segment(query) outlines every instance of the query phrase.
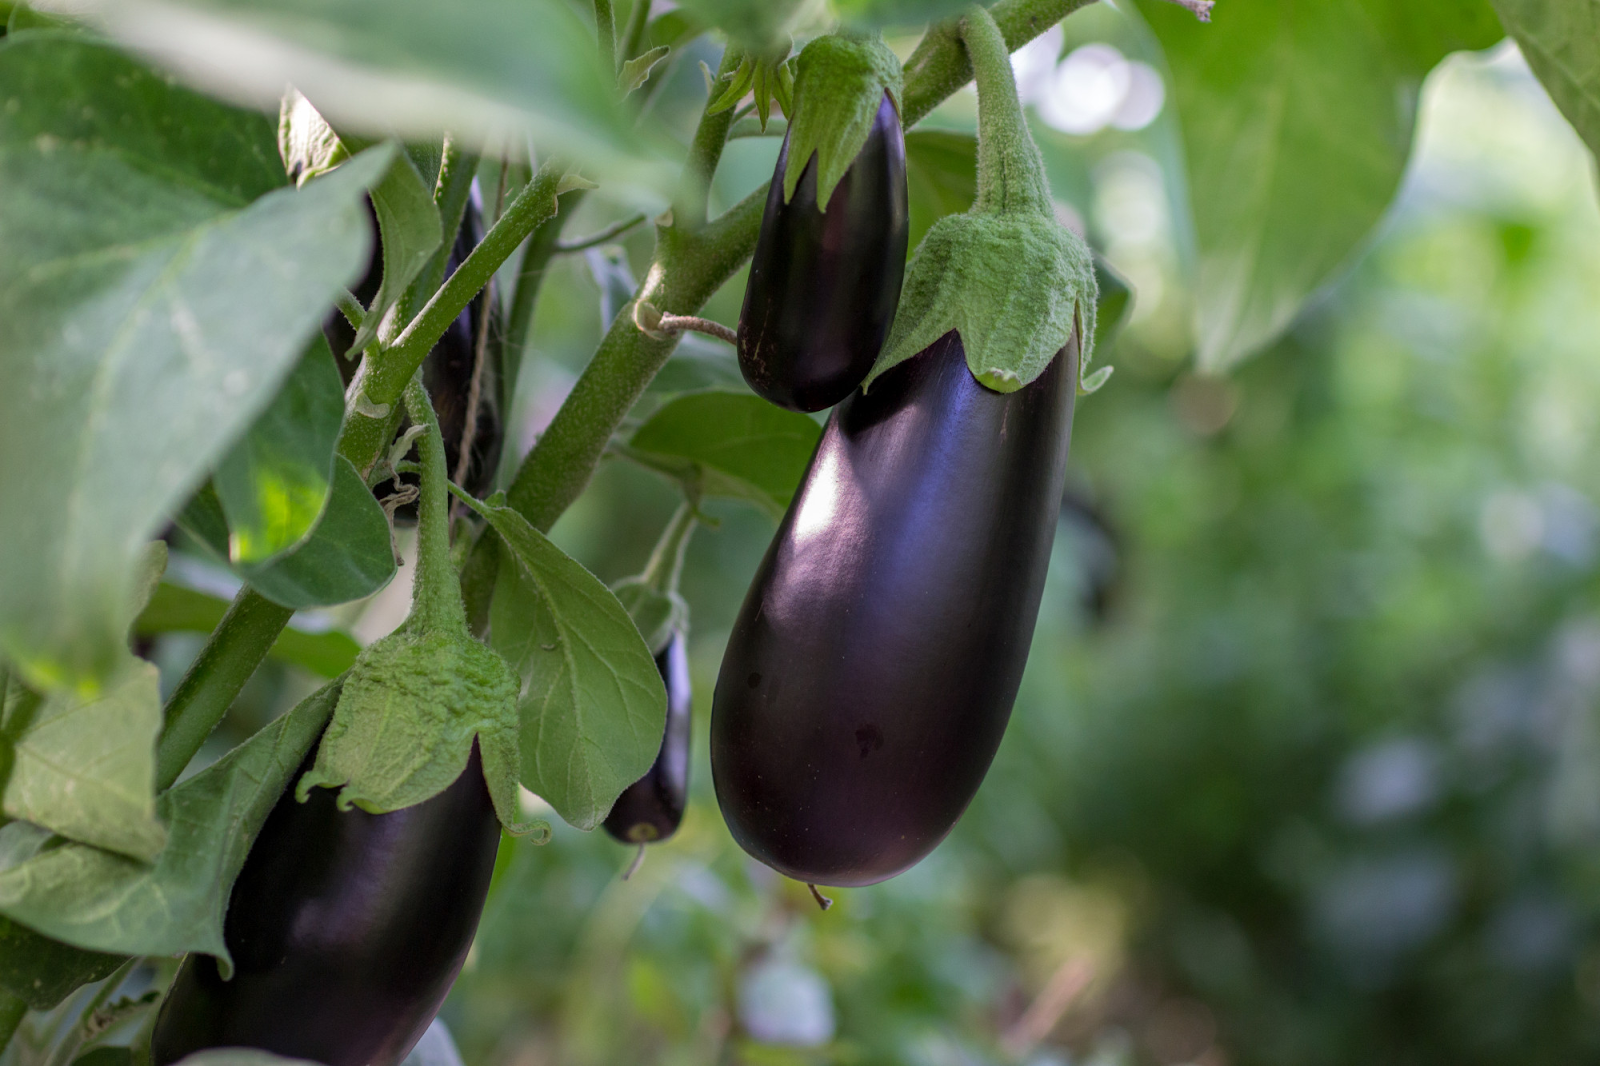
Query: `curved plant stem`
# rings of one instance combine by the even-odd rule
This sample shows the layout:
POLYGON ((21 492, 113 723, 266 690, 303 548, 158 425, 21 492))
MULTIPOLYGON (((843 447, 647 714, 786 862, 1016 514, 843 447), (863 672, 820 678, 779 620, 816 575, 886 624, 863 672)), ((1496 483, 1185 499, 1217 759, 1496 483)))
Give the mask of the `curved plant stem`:
POLYGON ((555 251, 562 254, 577 252, 609 241, 644 221, 647 216, 643 213, 638 213, 612 224, 593 234, 570 241, 561 241, 556 244, 555 251))
POLYGON ((458 579, 449 551, 449 496, 444 445, 437 418, 422 383, 420 370, 407 387, 405 395, 407 410, 413 424, 425 427, 418 441, 421 492, 418 504, 418 558, 413 590, 412 613, 406 624, 420 626, 422 631, 441 630, 466 636, 467 626, 458 579))
MULTIPOLYGON (((631 313, 619 315, 548 429, 522 462, 509 491, 509 502, 535 526, 546 532, 587 485, 613 433, 676 346, 677 337, 651 338, 634 324, 631 313)), ((706 190, 728 133, 730 112, 702 116, 686 168, 684 188, 674 206, 674 226, 658 229, 657 254, 636 296, 671 314, 694 315, 753 253, 767 192, 760 187, 716 221, 705 222, 706 190)), ((906 66, 903 124, 909 128, 973 77, 954 22, 931 30, 906 66)), ((1010 50, 1018 48, 1092 0, 1002 0, 990 10, 1010 50)), ((725 69, 734 57, 724 56, 725 69)))
POLYGON ((642 581, 655 591, 666 594, 677 591, 687 547, 697 524, 697 512, 692 503, 685 501, 674 513, 654 548, 641 577, 642 581))
POLYGON ((157 791, 171 786, 228 710, 288 622, 294 611, 271 602, 247 585, 240 592, 166 703, 163 728, 157 747, 157 791))

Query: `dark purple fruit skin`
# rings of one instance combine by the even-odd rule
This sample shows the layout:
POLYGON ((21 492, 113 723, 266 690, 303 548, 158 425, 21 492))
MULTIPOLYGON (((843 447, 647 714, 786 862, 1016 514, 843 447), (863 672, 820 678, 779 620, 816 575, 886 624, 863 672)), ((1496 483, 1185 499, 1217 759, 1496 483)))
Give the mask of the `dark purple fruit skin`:
POLYGON ((656 664, 666 687, 668 700, 665 730, 662 745, 654 764, 646 774, 622 792, 604 823, 605 830, 618 841, 631 844, 659 842, 672 836, 681 823, 687 799, 691 726, 691 690, 685 635, 676 631, 666 647, 656 657, 656 664))
POLYGON ((758 570, 731 634, 715 691, 711 727, 711 763, 718 802, 733 836, 752 856, 796 880, 836 886, 868 885, 903 872, 929 853, 951 829, 979 787, 1004 732, 1027 658, 1061 500, 1077 374, 1077 341, 1061 351, 1038 380, 1007 396, 985 389, 969 372, 960 338, 953 331, 842 404, 831 417, 803 481, 758 570))
MULTIPOLYGON (((471 455, 463 487, 479 497, 491 489, 503 448, 504 430, 498 403, 502 353, 498 343, 504 331, 498 304, 490 303, 486 288, 451 323, 423 363, 424 383, 438 415, 445 445, 447 471, 454 476, 467 423, 472 376, 476 358, 476 341, 485 314, 491 315, 480 387, 478 419, 471 445, 471 455)), ((324 322, 323 329, 347 388, 355 376, 360 354, 349 352, 356 331, 337 311, 324 322)), ((469 200, 446 266, 446 277, 466 259, 484 235, 481 213, 475 196, 469 200)), ((366 276, 351 290, 366 307, 377 294, 382 272, 381 248, 375 243, 366 276)), ((415 504, 402 507, 397 516, 415 521, 415 504)), ((392 482, 385 482, 375 490, 381 498, 396 490, 392 482)), ((416 484, 415 475, 403 475, 402 482, 416 484)))
POLYGON ((153 1066, 165 1066, 206 1047, 245 1046, 335 1066, 392 1066, 404 1059, 434 1018, 467 955, 486 896, 501 835, 475 744, 466 770, 447 790, 419 805, 383 815, 337 810, 334 790, 314 788, 304 804, 295 801, 292 784, 270 814, 232 890, 224 936, 237 968, 231 980, 222 981, 214 957, 192 953, 183 962, 161 1009, 152 1040, 153 1066))
POLYGON ((751 266, 737 335, 739 363, 745 380, 757 394, 782 407, 813 412, 838 404, 862 382, 876 360, 898 306, 906 258, 909 224, 904 140, 897 112, 886 92, 866 142, 829 199, 826 212, 817 210, 817 156, 809 160, 790 202, 783 202, 783 178, 790 144, 787 135, 780 152, 751 266))

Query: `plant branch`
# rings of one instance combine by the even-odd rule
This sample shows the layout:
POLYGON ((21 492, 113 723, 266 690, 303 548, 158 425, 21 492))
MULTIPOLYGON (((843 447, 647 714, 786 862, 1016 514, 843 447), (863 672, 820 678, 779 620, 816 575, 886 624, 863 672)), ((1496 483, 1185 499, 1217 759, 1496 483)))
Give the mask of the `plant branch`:
POLYGON ((336 298, 336 306, 354 330, 359 331, 365 318, 366 310, 361 304, 359 300, 348 288, 340 290, 336 298))
POLYGON ((693 233, 706 225, 711 182, 727 140, 727 134, 735 116, 732 110, 711 113, 712 101, 721 78, 737 70, 743 56, 736 48, 728 47, 724 52, 717 76, 693 138, 685 165, 678 195, 672 209, 672 227, 683 233, 693 233))
POLYGON ((412 614, 407 623, 420 624, 422 632, 438 629, 466 635, 467 627, 457 576, 449 552, 449 494, 444 445, 437 417, 423 385, 420 371, 414 375, 405 392, 407 410, 413 424, 425 427, 418 441, 421 493, 418 505, 418 558, 414 580, 412 614))
MULTIPOLYGON (((543 435, 524 459, 509 489, 509 503, 538 528, 547 532, 588 483, 614 432, 678 343, 676 334, 655 339, 638 328, 631 313, 617 315, 593 358, 543 435)), ((674 226, 658 228, 657 253, 635 298, 674 315, 694 315, 753 253, 768 190, 760 187, 720 218, 705 223, 704 195, 726 139, 731 111, 717 116, 703 115, 686 168, 686 189, 700 190, 694 197, 682 192, 674 208, 674 226)), ((906 67, 903 122, 908 129, 973 77, 953 22, 930 31, 906 67)), ((1002 0, 989 10, 1013 51, 1092 0, 1002 0)), ((735 66, 737 57, 725 53, 722 65, 725 72, 735 66)))
POLYGON ((614 15, 611 0, 593 0, 593 5, 596 24, 597 41, 602 61, 606 68, 614 72, 617 66, 614 15))
POLYGON ((643 213, 637 213, 614 223, 593 234, 570 241, 561 241, 556 244, 555 251, 561 254, 577 252, 609 241, 644 221, 647 216, 643 213))
POLYGON ((389 347, 364 360, 351 389, 356 401, 341 435, 340 450, 359 470, 368 471, 386 445, 394 407, 406 386, 437 341, 523 240, 557 212, 556 190, 565 171, 565 164, 550 162, 541 169, 479 243, 389 347))
POLYGON ((173 784, 219 722, 287 624, 294 611, 271 602, 248 586, 242 588, 167 702, 164 712, 164 724, 157 748, 157 790, 161 792, 173 784))

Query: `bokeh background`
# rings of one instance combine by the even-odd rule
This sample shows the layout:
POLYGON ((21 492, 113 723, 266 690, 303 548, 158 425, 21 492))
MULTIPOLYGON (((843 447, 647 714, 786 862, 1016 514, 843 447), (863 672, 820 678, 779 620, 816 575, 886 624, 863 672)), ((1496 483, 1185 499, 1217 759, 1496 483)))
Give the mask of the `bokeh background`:
MULTIPOLYGON (((1062 209, 1136 290, 1132 313, 1108 353, 1116 375, 1078 408, 1068 490, 1030 664, 1005 742, 982 790, 950 838, 921 866, 882 886, 836 892, 831 911, 738 851, 717 813, 704 746, 711 694, 726 634, 774 524, 736 502, 711 503, 685 569, 697 713, 692 804, 681 832, 622 881, 632 850, 556 822, 550 844, 506 843, 477 942, 443 1016, 468 1066, 877 1063, 1111 1066, 1580 1063, 1600 1061, 1600 587, 1600 223, 1592 161, 1510 46, 1449 59, 1427 79, 1405 189, 1370 244, 1281 341, 1224 379, 1192 372, 1189 221, 1159 49, 1133 15, 1099 3, 1017 55, 1017 71, 1062 209)), ((545 285, 513 418, 507 470, 553 412, 651 251, 648 231, 555 263, 545 285)), ((638 571, 678 499, 670 483, 616 459, 553 533, 560 544, 608 582, 638 571)), ((704 95, 697 58, 716 64, 716 46, 702 40, 651 86, 650 122, 685 140, 704 95)), ((311 679, 269 663, 213 743, 224 751, 310 687, 311 679)), ((714 192, 726 207, 770 175, 778 141, 754 136, 731 144, 714 192)), ((739 385, 727 348, 689 340, 646 405, 685 383, 739 385)), ((370 641, 404 615, 402 583, 330 619, 370 641)), ((170 688, 201 638, 170 634, 155 649, 170 688)), ((971 90, 947 102, 929 124, 959 134, 974 128, 971 90)), ((916 172, 919 221, 962 185, 916 172)), ((593 196, 567 230, 586 233, 629 211, 593 196)), ((737 321, 741 276, 711 303, 711 317, 737 321)), ((173 573, 221 592, 226 579, 187 559, 173 573)))

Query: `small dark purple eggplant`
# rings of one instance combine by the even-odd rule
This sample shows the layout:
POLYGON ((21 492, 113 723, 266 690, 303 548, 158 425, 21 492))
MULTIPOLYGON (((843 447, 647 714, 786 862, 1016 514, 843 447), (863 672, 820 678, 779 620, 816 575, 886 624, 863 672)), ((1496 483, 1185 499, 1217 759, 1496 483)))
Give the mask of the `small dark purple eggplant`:
POLYGON ((656 656, 656 663, 665 684, 668 698, 666 724, 661 748, 653 765, 645 775, 622 792, 604 823, 605 830, 619 842, 634 844, 654 843, 671 837, 680 825, 686 805, 690 756, 691 718, 691 690, 685 635, 681 632, 674 632, 666 647, 656 656))
MULTIPOLYGON (((404 1059, 434 1018, 468 952, 489 887, 501 834, 475 743, 466 769, 447 790, 420 804, 386 814, 338 810, 332 789, 314 788, 305 803, 297 803, 292 783, 269 815, 232 890, 224 932, 236 972, 224 981, 213 956, 192 954, 184 960, 160 1010, 151 1045, 152 1066, 165 1066, 203 1048, 250 1047, 334 1066, 393 1066, 404 1059)), ((300 770, 311 769, 315 749, 300 770)))
POLYGON ((871 369, 883 345, 900 298, 909 231, 908 198, 904 141, 899 118, 889 94, 885 92, 865 143, 829 197, 826 212, 818 207, 818 157, 813 153, 789 202, 784 201, 784 179, 790 143, 788 135, 780 152, 750 270, 737 336, 740 369, 751 389, 774 404, 799 411, 818 411, 839 403, 859 385, 871 369))
POLYGON ((921 353, 891 368, 835 410, 797 494, 761 564, 730 636, 715 692, 711 728, 712 771, 719 804, 733 836, 750 854, 794 879, 840 887, 870 884, 901 873, 929 853, 950 830, 982 782, 1006 726, 1029 650, 1061 499, 1079 362, 1075 336, 1032 383, 1006 395, 981 386, 969 369, 960 336, 951 331, 921 353))

